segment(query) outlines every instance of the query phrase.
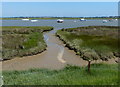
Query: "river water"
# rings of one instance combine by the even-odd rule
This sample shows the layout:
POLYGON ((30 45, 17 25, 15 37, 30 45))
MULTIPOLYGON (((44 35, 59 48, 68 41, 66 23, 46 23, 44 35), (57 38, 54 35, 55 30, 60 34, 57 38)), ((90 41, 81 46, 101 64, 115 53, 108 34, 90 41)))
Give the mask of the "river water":
MULTIPOLYGON (((87 64, 88 63, 80 58, 80 56, 77 56, 74 51, 70 50, 67 48, 65 46, 55 35, 55 32, 60 29, 63 28, 79 27, 84 26, 97 26, 101 25, 106 26, 118 26, 118 22, 116 21, 104 23, 103 24, 102 20, 90 20, 86 21, 72 20, 64 20, 64 22, 62 23, 57 23, 56 20, 39 20, 36 22, 25 21, 19 20, 3 20, 2 22, 2 26, 53 26, 54 28, 55 29, 49 32, 45 33, 44 34, 44 38, 47 44, 47 50, 44 52, 43 53, 32 56, 22 57, 17 57, 11 60, 3 61, 2 64, 3 65, 2 68, 4 70, 25 70, 33 68, 39 68, 56 69, 60 69, 64 68, 67 64, 71 65, 82 66, 86 66, 87 64)), ((115 63, 115 61, 111 61, 111 60, 107 63, 115 63)))
POLYGON ((57 23, 56 20, 39 20, 36 22, 27 21, 17 20, 2 20, 2 26, 52 26, 56 28, 64 28, 73 27, 88 26, 93 26, 93 25, 97 26, 101 25, 112 26, 117 26, 118 25, 118 21, 115 21, 115 20, 111 22, 103 23, 103 20, 99 20, 95 19, 97 20, 92 20, 82 21, 82 22, 78 20, 64 20, 64 22, 62 23, 57 23))

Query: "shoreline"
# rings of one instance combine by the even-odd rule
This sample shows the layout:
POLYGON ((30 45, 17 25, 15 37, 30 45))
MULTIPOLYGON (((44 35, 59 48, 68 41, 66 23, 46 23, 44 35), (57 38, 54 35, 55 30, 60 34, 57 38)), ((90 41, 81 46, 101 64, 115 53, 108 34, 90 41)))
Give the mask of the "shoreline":
MULTIPOLYGON (((56 18, 0 18, 0 20, 17 20, 28 19, 33 20, 31 19, 36 19, 41 20, 39 19, 46 20, 50 20, 57 19, 55 20, 60 19, 64 19, 73 20, 71 19, 75 20, 74 19, 78 20, 83 18, 64 18, 62 17, 58 18, 60 17, 56 18)), ((93 20, 96 19, 120 19, 120 18, 84 18, 85 19, 93 20)))

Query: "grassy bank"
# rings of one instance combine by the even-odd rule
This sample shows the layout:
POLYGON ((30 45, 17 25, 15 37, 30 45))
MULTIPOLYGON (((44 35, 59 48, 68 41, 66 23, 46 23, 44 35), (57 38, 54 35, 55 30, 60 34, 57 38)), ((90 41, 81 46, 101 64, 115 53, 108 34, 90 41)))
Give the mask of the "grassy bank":
POLYGON ((88 68, 84 67, 68 66, 62 70, 54 70, 38 69, 33 69, 26 71, 4 71, 3 73, 4 79, 4 84, 7 85, 117 85, 118 83, 118 65, 116 64, 112 65, 102 64, 93 64, 91 69, 91 73, 89 73, 85 70, 88 68))
POLYGON ((43 32, 52 30, 54 28, 52 27, 47 27, 49 26, 42 27, 40 26, 36 27, 32 26, 28 27, 16 26, 4 26, 6 27, 2 27, 2 35, 3 33, 2 40, 3 40, 2 45, 3 49, 2 47, 2 55, 4 60, 9 59, 11 59, 17 56, 22 56, 20 57, 25 56, 32 55, 43 52, 45 50, 46 50, 47 45, 46 44, 43 37, 43 32))
POLYGON ((83 27, 73 28, 58 30, 56 34, 66 45, 68 47, 73 50, 84 59, 87 60, 91 59, 89 60, 95 60, 99 59, 106 60, 113 58, 119 57, 119 50, 118 46, 120 38, 118 36, 118 27, 106 26, 89 26, 87 27, 83 27))

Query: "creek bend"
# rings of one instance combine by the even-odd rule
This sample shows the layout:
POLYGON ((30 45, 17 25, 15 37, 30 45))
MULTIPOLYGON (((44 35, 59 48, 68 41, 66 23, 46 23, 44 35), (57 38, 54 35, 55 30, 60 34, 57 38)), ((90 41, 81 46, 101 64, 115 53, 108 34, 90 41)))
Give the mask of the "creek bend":
MULTIPOLYGON (((65 48, 65 44, 63 44, 63 42, 59 40, 60 39, 56 37, 55 34, 56 31, 62 28, 67 28, 72 26, 69 26, 68 22, 71 23, 71 20, 62 24, 58 24, 54 25, 55 29, 49 32, 44 33, 44 37, 45 41, 47 44, 47 50, 39 54, 31 56, 27 56, 20 58, 15 58, 10 60, 4 61, 2 63, 2 69, 5 70, 27 70, 33 68, 38 68, 55 69, 60 69, 64 68, 67 64, 79 66, 86 66, 87 64, 87 62, 81 58, 79 57, 81 56, 76 55, 74 51, 73 50, 69 50, 66 46, 65 48)), ((81 26, 81 24, 78 26, 78 24, 75 25, 71 27, 78 27, 81 26)), ((48 25, 49 23, 46 25, 44 26, 51 26, 49 25, 48 25)), ((10 24, 10 25, 8 24, 8 26, 14 26, 10 24)), ((111 63, 112 60, 109 60, 111 61, 107 63, 111 63)), ((86 26, 88 26, 88 24, 83 25, 86 26)), ((99 23, 101 21, 98 21, 98 25, 99 23)), ((101 25, 103 24, 104 25, 102 22, 101 25)), ((93 22, 91 25, 92 26, 93 22)), ((101 62, 100 60, 99 62, 101 62)), ((89 21, 88 22, 89 24, 89 21)), ((113 24, 114 26, 114 23, 113 24)))

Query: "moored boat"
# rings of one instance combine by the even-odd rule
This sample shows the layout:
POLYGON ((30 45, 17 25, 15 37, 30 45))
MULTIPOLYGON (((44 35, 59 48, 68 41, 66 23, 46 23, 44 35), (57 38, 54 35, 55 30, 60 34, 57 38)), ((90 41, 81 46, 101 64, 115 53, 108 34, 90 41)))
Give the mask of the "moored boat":
POLYGON ((61 19, 58 19, 57 22, 59 23, 63 23, 65 21, 61 19))
POLYGON ((37 22, 39 20, 32 19, 31 22, 37 22))
POLYGON ((103 20, 103 23, 107 23, 108 21, 107 20, 103 20))
POLYGON ((22 19, 22 21, 29 21, 29 19, 22 19))
POLYGON ((79 20, 81 21, 85 21, 87 20, 83 18, 81 19, 79 20))

